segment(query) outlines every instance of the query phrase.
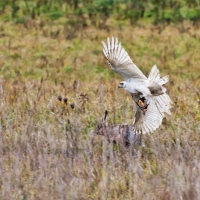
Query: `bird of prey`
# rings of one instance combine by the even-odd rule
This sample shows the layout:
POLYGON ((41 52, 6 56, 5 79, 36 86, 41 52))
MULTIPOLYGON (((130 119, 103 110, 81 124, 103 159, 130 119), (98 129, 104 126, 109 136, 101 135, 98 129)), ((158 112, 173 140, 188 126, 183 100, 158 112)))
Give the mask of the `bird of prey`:
POLYGON ((166 93, 166 88, 162 86, 169 81, 169 77, 168 75, 161 78, 159 71, 156 65, 153 66, 150 73, 148 79, 132 61, 128 54, 119 42, 117 38, 107 39, 107 44, 102 41, 103 47, 103 52, 111 68, 117 73, 122 76, 125 81, 120 82, 118 87, 124 89, 130 93, 135 103, 136 110, 133 124, 134 126, 135 132, 144 134, 146 133, 150 133, 157 129, 161 125, 163 117, 171 114, 170 109, 172 106, 172 102, 170 98, 166 93))

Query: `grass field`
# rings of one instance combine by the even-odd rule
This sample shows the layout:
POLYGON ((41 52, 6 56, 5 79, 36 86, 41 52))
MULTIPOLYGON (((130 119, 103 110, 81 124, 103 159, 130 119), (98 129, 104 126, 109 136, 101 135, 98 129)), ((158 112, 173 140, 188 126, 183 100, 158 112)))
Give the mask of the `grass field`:
POLYGON ((23 25, 0 21, 0 120, 0 177, 1 199, 123 199, 186 199, 200 199, 200 30, 197 24, 195 26, 188 22, 169 26, 145 24, 141 23, 134 27, 124 24, 118 24, 109 20, 106 25, 110 28, 104 29, 74 27, 66 26, 62 18, 57 21, 51 21, 43 19, 33 20, 28 20, 23 25), (162 126, 152 134, 143 136, 143 143, 134 157, 128 151, 116 145, 110 144, 101 136, 94 136, 92 132, 101 121, 105 109, 109 111, 109 124, 132 123, 133 113, 133 103, 131 98, 125 91, 116 88, 122 79, 108 67, 102 52, 101 41, 111 36, 117 36, 136 65, 147 75, 154 64, 158 66, 162 75, 170 74, 170 82, 166 85, 170 96, 174 103, 172 111, 173 115, 164 120, 162 126), (61 96, 59 101, 57 96, 61 96))

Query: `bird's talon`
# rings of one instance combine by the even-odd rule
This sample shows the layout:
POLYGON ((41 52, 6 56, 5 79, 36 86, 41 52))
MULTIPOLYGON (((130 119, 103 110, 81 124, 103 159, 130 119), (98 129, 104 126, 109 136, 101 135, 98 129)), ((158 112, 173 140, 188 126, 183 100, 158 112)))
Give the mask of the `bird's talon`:
POLYGON ((147 110, 149 103, 148 105, 145 101, 147 100, 143 97, 141 97, 138 101, 137 103, 140 108, 144 114, 145 114, 145 113, 147 110))

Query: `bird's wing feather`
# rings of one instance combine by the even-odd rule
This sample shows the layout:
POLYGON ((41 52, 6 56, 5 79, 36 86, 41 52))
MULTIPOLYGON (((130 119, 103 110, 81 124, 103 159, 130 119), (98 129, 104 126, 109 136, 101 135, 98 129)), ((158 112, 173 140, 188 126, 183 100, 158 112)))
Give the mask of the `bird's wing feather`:
POLYGON ((161 78, 160 77, 160 73, 156 65, 155 64, 152 68, 148 78, 149 83, 150 82, 155 82, 159 84, 161 86, 164 93, 164 94, 156 96, 154 96, 155 104, 163 117, 167 114, 170 115, 171 115, 170 109, 171 109, 173 103, 168 95, 168 94, 165 93, 167 89, 162 86, 167 83, 169 80, 169 76, 167 75, 161 78))
POLYGON ((160 112, 164 117, 166 114, 171 115, 171 111, 170 110, 172 106, 173 103, 170 98, 165 92, 164 94, 157 96, 154 97, 156 106, 157 106, 160 112))
POLYGON ((113 37, 110 40, 108 37, 107 42, 107 44, 103 42, 102 43, 104 48, 103 49, 104 54, 109 64, 114 71, 123 77, 126 81, 133 78, 146 80, 147 79, 146 77, 140 70, 132 61, 128 54, 118 41, 117 37, 115 40, 113 37))
POLYGON ((148 105, 149 103, 147 110, 143 112, 140 108, 136 103, 138 101, 139 97, 138 97, 139 95, 135 94, 137 95, 132 95, 133 98, 135 102, 136 109, 134 125, 135 132, 141 134, 141 133, 144 134, 151 133, 154 131, 161 125, 163 117, 157 107, 155 103, 154 97, 149 99, 148 100, 148 105))

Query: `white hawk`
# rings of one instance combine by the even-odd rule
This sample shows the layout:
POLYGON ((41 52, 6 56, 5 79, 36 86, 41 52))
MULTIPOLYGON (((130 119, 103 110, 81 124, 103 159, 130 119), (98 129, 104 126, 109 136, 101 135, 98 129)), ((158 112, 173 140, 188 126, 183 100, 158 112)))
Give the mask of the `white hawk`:
POLYGON ((153 132, 155 130, 161 125, 163 117, 171 114, 170 109, 172 106, 172 102, 170 98, 166 93, 166 89, 162 86, 169 81, 169 75, 160 78, 160 74, 158 69, 156 65, 153 66, 150 73, 148 79, 132 61, 128 54, 118 41, 118 39, 112 37, 111 39, 107 38, 107 44, 102 42, 104 48, 103 49, 104 54, 111 68, 117 73, 123 77, 125 81, 120 82, 118 88, 123 88, 130 93, 135 103, 136 109, 134 120, 134 128, 136 133, 140 133, 144 134, 153 132))

